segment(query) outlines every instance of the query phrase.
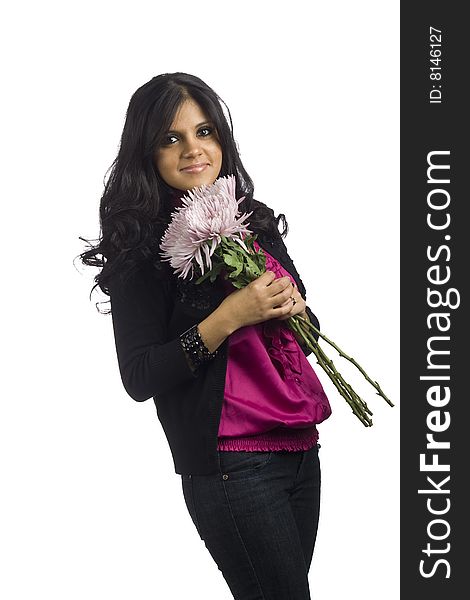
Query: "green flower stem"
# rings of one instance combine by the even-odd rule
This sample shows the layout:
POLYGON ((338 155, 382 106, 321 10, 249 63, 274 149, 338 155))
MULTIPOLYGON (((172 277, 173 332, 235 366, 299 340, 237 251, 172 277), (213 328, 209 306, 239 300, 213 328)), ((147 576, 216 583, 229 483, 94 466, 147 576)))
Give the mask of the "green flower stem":
POLYGON ((325 371, 339 392, 345 399, 350 406, 354 414, 357 416, 364 426, 372 426, 372 421, 368 415, 372 415, 372 413, 365 403, 357 394, 336 369, 332 360, 328 358, 318 344, 313 336, 308 336, 298 321, 296 321, 296 317, 287 318, 287 324, 302 337, 305 343, 312 351, 315 355, 318 363, 325 371))
POLYGON ((337 350, 340 356, 345 358, 353 364, 362 374, 369 383, 377 390, 377 394, 383 398, 392 408, 394 405, 383 392, 378 382, 372 381, 363 368, 359 365, 355 359, 349 356, 345 353, 333 342, 329 339, 322 333, 309 321, 297 315, 291 318, 298 319, 302 324, 304 326, 314 331, 328 343, 337 350))
POLYGON ((372 415, 372 413, 365 402, 362 399, 344 379, 334 366, 333 361, 327 358, 321 347, 317 347, 323 363, 329 364, 332 371, 332 379, 337 380, 341 385, 344 391, 343 395, 350 405, 354 413, 361 421, 366 426, 372 426, 372 421, 368 415, 372 415))

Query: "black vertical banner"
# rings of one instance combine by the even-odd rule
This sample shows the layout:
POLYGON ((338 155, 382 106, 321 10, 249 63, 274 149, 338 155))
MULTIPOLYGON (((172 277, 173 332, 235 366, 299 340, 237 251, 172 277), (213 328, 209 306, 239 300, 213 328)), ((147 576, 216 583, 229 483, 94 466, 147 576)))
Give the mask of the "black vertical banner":
POLYGON ((401 597, 405 600, 417 598, 451 600, 468 596, 470 569, 467 565, 469 520, 470 438, 469 404, 470 360, 468 297, 470 226, 470 196, 466 183, 470 169, 468 117, 470 110, 466 96, 468 85, 469 25, 463 14, 465 2, 401 2, 401 214, 401 459, 401 597))

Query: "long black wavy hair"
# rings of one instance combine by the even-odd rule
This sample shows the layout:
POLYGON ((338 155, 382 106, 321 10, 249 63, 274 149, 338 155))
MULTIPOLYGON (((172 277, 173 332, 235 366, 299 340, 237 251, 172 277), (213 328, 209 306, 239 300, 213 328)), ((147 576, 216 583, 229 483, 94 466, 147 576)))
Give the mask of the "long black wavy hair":
POLYGON ((123 280, 146 262, 151 262, 160 277, 172 276, 168 261, 161 261, 159 246, 162 236, 169 223, 172 209, 171 200, 175 190, 162 179, 154 163, 154 150, 161 145, 167 132, 170 128, 179 106, 191 97, 214 124, 222 152, 222 164, 219 177, 235 174, 237 198, 244 194, 245 198, 239 205, 241 212, 253 212, 249 219, 251 229, 255 232, 262 232, 269 238, 279 234, 278 228, 279 220, 283 222, 282 236, 287 235, 288 226, 284 213, 275 217, 272 209, 253 198, 254 186, 241 161, 233 135, 233 126, 230 112, 225 103, 206 83, 196 76, 180 72, 159 74, 135 91, 130 100, 117 156, 109 169, 111 173, 104 187, 99 209, 100 225, 100 235, 95 245, 81 236, 79 239, 88 243, 89 248, 78 256, 84 265, 102 268, 94 278, 94 283, 90 295, 97 286, 109 297, 109 281, 117 275, 123 280), (222 104, 227 108, 229 122, 224 113, 222 104))

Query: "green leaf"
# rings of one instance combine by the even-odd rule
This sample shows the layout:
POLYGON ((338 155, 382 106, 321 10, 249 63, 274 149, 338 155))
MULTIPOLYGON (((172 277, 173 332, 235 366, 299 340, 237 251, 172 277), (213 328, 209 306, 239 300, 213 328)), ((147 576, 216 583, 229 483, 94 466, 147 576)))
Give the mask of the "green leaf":
POLYGON ((241 282, 237 281, 233 281, 232 284, 235 287, 239 289, 243 288, 244 286, 245 285, 241 282))
POLYGON ((233 279, 234 278, 238 277, 242 270, 242 268, 243 266, 241 262, 240 265, 233 271, 229 274, 229 277, 233 279))
POLYGON ((247 267, 250 271, 252 273, 256 276, 260 276, 261 272, 256 263, 248 256, 246 256, 247 267))
POLYGON ((225 253, 223 257, 226 264, 233 267, 237 268, 240 263, 240 261, 238 257, 233 253, 225 253))

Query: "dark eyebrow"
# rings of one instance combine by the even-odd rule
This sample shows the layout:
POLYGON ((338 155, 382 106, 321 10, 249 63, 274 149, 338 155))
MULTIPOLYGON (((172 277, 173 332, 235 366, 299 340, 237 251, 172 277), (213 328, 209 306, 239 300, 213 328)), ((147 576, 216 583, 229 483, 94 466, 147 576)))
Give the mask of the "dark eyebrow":
MULTIPOLYGON (((195 126, 195 129, 197 129, 202 126, 205 125, 209 125, 213 126, 212 122, 210 121, 203 121, 205 122, 200 123, 195 126)), ((167 133, 167 135, 173 133, 180 133, 176 130, 169 130, 167 133)))

